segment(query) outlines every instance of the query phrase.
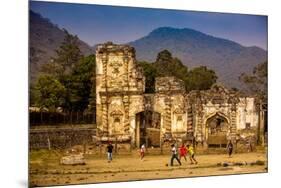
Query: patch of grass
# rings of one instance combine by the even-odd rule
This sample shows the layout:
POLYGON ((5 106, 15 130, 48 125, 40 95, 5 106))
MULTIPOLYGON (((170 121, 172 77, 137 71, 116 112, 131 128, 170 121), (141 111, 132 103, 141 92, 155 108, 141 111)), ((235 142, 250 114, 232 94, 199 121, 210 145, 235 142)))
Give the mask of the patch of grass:
POLYGON ((38 149, 40 150, 31 150, 29 153, 29 157, 30 161, 34 161, 41 160, 39 161, 52 160, 58 160, 62 155, 62 151, 54 150, 42 149, 38 149))

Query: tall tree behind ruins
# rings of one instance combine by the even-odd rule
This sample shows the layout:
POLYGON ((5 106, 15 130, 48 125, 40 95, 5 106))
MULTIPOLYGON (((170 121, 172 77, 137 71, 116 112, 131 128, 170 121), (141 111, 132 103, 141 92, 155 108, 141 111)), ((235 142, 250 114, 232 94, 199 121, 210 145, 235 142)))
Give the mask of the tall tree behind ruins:
POLYGON ((266 61, 254 67, 252 74, 247 74, 243 73, 239 78, 247 87, 247 92, 248 92, 253 95, 254 95, 263 101, 263 103, 267 103, 267 96, 268 78, 268 62, 266 61))
POLYGON ((54 89, 58 85, 62 87, 64 92, 60 97, 53 97, 51 101, 53 101, 53 108, 59 107, 63 107, 66 112, 79 111, 85 110, 88 106, 92 89, 92 84, 94 75, 95 60, 95 56, 91 55, 86 57, 83 56, 78 46, 78 37, 70 34, 65 30, 64 30, 66 34, 64 40, 60 46, 56 51, 56 57, 52 58, 52 60, 42 66, 41 72, 36 83, 36 85, 31 87, 31 95, 36 106, 43 107, 49 107, 45 104, 50 102, 50 100, 42 97, 43 89, 42 84, 40 87, 40 80, 49 79, 54 81, 52 82, 48 82, 50 86, 47 91, 51 94, 48 96, 53 96, 57 93, 54 89))

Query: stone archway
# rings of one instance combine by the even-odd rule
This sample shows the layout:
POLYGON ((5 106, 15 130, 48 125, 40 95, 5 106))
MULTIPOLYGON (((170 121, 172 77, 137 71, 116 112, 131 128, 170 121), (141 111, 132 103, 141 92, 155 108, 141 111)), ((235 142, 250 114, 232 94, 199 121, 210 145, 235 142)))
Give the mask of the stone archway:
POLYGON ((140 145, 145 144, 147 148, 148 147, 160 147, 160 138, 161 118, 161 114, 157 112, 153 111, 143 111, 136 114, 136 135, 136 146, 140 148, 140 145))
POLYGON ((206 124, 205 135, 207 144, 209 148, 225 148, 227 145, 227 138, 230 128, 230 122, 228 118, 221 113, 217 113, 213 115, 206 120, 206 124))

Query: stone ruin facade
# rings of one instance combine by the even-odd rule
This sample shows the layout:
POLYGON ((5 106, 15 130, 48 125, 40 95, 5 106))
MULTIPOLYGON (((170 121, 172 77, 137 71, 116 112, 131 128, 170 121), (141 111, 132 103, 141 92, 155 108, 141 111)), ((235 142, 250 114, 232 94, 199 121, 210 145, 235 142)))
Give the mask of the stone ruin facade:
POLYGON ((186 92, 183 81, 173 77, 157 77, 155 84, 155 93, 151 94, 145 93, 145 78, 141 69, 136 63, 134 48, 127 45, 118 45, 111 43, 106 43, 97 46, 96 53, 96 108, 97 130, 97 139, 104 142, 113 141, 129 145, 132 147, 138 147, 144 143, 148 146, 158 147, 174 141, 196 143, 196 145, 204 148, 217 147, 226 147, 227 142, 231 140, 236 144, 241 138, 246 137, 250 134, 257 140, 259 139, 263 140, 264 124, 262 117, 257 109, 254 98, 239 96, 237 92, 231 91, 220 85, 216 84, 210 90, 186 92), (246 131, 248 135, 244 135, 243 130, 254 130, 252 131, 246 131))

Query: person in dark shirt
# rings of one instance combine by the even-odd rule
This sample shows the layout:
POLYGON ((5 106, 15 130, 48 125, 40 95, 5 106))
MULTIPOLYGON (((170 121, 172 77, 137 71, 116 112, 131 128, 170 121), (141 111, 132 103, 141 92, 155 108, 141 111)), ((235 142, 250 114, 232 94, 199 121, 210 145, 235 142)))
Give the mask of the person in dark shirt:
POLYGON ((107 152, 108 162, 111 162, 112 161, 112 157, 113 145, 111 143, 110 141, 107 147, 107 152))
POLYGON ((227 146, 228 153, 229 157, 231 157, 233 150, 233 145, 231 141, 232 140, 230 140, 227 146))

